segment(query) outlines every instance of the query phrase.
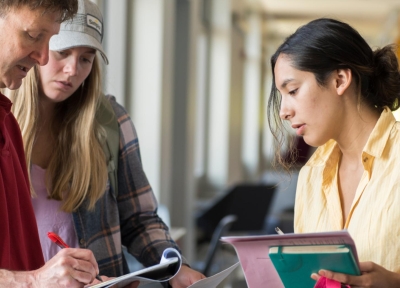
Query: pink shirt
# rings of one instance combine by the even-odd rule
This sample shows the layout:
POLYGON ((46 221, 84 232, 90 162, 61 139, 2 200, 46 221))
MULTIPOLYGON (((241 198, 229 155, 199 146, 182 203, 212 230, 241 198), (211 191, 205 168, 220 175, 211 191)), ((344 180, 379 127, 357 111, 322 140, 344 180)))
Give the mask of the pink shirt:
POLYGON ((74 227, 73 219, 71 213, 67 213, 60 210, 62 201, 47 199, 48 193, 45 184, 45 176, 46 170, 36 165, 31 165, 31 177, 32 185, 37 196, 32 201, 38 227, 41 246, 42 246, 43 255, 46 262, 59 252, 60 248, 47 237, 47 232, 53 232, 59 235, 63 239, 65 243, 72 247, 78 248, 79 244, 74 227))

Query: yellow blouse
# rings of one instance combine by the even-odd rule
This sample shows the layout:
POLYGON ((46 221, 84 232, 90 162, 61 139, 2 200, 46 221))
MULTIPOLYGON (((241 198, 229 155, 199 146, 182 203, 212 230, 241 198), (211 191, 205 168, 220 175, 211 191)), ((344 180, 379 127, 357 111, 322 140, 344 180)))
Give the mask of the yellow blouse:
POLYGON ((391 271, 400 272, 400 122, 397 122, 389 109, 384 109, 363 150, 362 157, 364 171, 357 189, 348 218, 344 226, 337 179, 338 171, 338 165, 341 153, 336 142, 332 140, 320 147, 316 151, 300 172, 297 187, 295 209, 295 232, 297 233, 329 231, 347 229, 355 241, 360 261, 373 261, 391 271))

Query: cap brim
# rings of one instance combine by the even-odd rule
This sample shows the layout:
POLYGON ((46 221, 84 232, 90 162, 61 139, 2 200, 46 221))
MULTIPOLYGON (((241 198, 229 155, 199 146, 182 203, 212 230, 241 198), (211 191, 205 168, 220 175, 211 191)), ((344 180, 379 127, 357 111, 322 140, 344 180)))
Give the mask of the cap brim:
POLYGON ((89 47, 97 50, 100 54, 107 65, 110 64, 107 57, 101 46, 97 40, 88 34, 75 31, 68 31, 64 30, 59 32, 62 33, 62 36, 56 35, 52 36, 50 40, 49 48, 50 50, 59 51, 82 46, 89 47))

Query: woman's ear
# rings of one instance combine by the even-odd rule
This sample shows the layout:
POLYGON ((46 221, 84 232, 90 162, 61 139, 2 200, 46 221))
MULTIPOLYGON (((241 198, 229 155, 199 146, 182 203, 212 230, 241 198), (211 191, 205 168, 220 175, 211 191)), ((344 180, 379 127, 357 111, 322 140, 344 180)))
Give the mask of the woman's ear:
POLYGON ((350 69, 346 68, 347 69, 337 69, 336 71, 336 75, 335 79, 336 83, 336 88, 338 95, 343 95, 346 90, 348 89, 352 82, 352 72, 350 69))

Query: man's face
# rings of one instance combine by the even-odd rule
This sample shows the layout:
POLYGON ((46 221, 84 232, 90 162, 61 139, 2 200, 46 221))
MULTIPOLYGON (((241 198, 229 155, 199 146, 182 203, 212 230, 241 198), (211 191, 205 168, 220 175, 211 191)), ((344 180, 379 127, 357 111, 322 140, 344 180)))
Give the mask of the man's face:
POLYGON ((58 20, 60 15, 56 12, 48 12, 44 14, 42 9, 32 10, 25 6, 21 6, 13 9, 2 18, 0 16, 0 88, 18 89, 22 83, 22 79, 27 75, 27 73, 35 64, 44 65, 48 62, 48 55, 49 51, 48 47, 51 36, 58 33, 60 28, 60 24, 58 20))

